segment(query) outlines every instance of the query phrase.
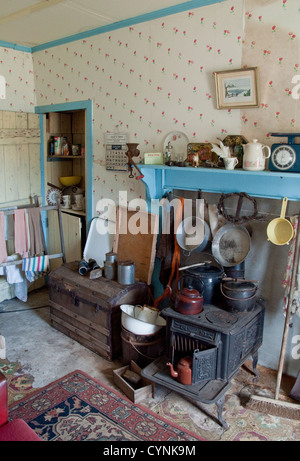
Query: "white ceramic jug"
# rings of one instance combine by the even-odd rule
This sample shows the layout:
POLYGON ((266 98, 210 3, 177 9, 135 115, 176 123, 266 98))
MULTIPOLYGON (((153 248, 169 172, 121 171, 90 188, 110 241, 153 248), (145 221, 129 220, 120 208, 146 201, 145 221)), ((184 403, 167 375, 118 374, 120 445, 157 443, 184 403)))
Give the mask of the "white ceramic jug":
POLYGON ((254 139, 252 143, 248 143, 242 146, 244 150, 243 161, 243 169, 250 171, 259 171, 265 169, 265 160, 270 157, 271 153, 270 146, 260 144, 257 139, 254 139), (267 150, 267 153, 263 152, 267 150))

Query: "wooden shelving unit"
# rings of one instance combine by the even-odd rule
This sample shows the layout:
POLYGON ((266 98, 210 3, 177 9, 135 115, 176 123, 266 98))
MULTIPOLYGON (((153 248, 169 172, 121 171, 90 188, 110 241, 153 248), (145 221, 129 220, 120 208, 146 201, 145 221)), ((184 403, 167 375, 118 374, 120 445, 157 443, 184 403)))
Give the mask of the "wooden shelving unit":
MULTIPOLYGON (((86 130, 85 109, 74 110, 57 112, 50 112, 46 113, 45 133, 45 197, 50 187, 50 184, 62 189, 63 187, 59 181, 59 177, 66 176, 81 176, 81 182, 76 187, 83 191, 84 196, 86 197, 86 155, 66 155, 49 155, 49 144, 50 138, 58 136, 67 138, 71 150, 72 144, 80 144, 83 149, 85 149, 86 143, 86 130)), ((65 236, 66 258, 67 262, 81 259, 83 252, 82 246, 85 239, 86 227, 86 208, 82 211, 61 208, 62 215, 63 231, 65 236)), ((58 230, 56 221, 49 216, 48 223, 48 235, 50 248, 54 253, 58 244, 57 237, 58 230)), ((74 192, 70 188, 63 188, 67 195, 74 192)))
POLYGON ((67 155, 48 155, 47 157, 47 161, 64 160, 73 160, 71 161, 78 160, 84 160, 85 158, 85 156, 79 155, 81 156, 67 155))

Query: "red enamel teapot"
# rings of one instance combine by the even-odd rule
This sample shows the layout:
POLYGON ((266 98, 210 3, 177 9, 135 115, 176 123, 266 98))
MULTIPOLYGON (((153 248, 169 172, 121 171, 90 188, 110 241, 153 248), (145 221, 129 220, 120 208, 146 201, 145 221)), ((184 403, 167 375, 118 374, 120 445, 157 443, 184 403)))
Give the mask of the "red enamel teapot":
POLYGON ((188 357, 181 358, 178 363, 177 367, 177 371, 174 370, 173 366, 169 361, 166 365, 170 367, 171 376, 178 379, 179 382, 186 385, 191 385, 192 383, 192 367, 193 361, 192 357, 186 356, 188 357))
MULTIPOLYGON (((198 290, 190 286, 187 286, 177 292, 174 309, 178 312, 185 315, 192 315, 200 313, 203 309, 204 299, 202 293, 198 290)), ((198 280, 198 283, 201 283, 203 289, 204 285, 203 282, 198 280)), ((180 287, 180 280, 178 284, 180 287)))

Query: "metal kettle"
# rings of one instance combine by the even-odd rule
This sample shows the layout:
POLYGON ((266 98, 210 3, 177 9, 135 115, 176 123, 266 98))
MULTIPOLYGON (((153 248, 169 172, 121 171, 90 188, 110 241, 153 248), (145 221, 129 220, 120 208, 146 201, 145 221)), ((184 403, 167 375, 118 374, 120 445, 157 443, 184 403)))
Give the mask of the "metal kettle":
POLYGON ((177 366, 177 371, 175 371, 173 365, 169 361, 166 365, 170 367, 171 376, 178 379, 179 382, 186 385, 191 385, 192 383, 192 369, 193 361, 192 357, 186 356, 188 357, 181 358, 177 366))
MULTIPOLYGON (((179 279, 178 286, 178 290, 175 301, 174 309, 178 312, 184 315, 192 315, 200 313, 203 309, 204 299, 202 293, 204 286, 203 282, 201 280, 201 292, 197 289, 190 286, 183 287, 180 291, 180 283, 185 277, 179 279)), ((198 283, 199 286, 199 280, 198 283)))

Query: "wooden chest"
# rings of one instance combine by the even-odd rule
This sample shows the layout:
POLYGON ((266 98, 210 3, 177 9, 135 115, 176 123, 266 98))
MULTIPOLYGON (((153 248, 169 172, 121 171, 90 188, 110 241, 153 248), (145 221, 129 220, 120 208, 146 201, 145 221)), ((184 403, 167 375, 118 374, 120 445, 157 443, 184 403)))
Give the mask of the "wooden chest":
POLYGON ((146 283, 138 282, 128 286, 121 285, 115 281, 109 280, 103 277, 92 280, 88 276, 83 276, 78 273, 78 261, 64 264, 49 274, 48 280, 50 313, 51 325, 60 331, 106 359, 111 360, 119 356, 122 350, 121 333, 121 304, 139 304, 148 303, 148 287, 146 283))

